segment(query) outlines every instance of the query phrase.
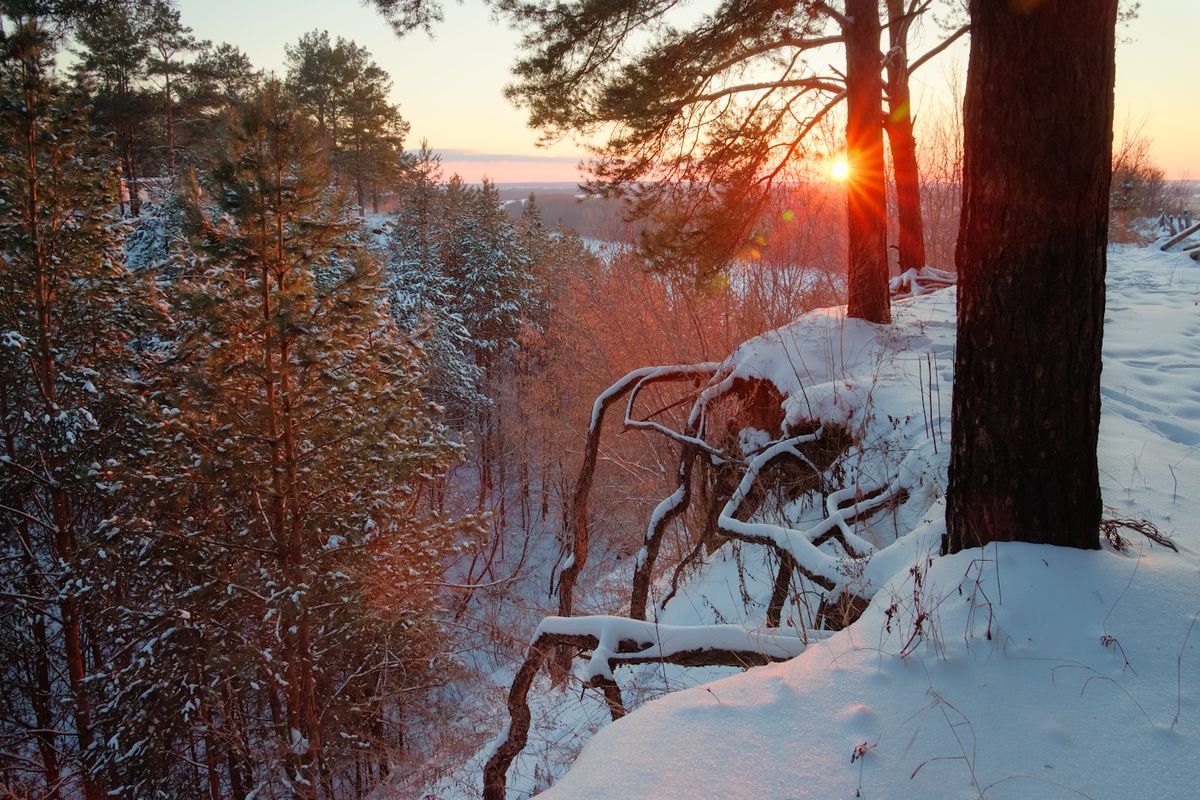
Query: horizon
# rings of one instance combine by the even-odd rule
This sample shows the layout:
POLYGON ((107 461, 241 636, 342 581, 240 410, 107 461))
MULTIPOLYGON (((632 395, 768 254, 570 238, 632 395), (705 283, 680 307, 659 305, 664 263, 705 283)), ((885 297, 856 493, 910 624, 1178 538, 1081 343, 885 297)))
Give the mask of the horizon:
MULTIPOLYGON (((539 133, 526 127, 526 115, 503 98, 503 86, 511 80, 511 64, 519 49, 519 35, 496 20, 480 0, 444 4, 444 21, 434 26, 431 37, 417 31, 398 38, 379 14, 361 3, 293 3, 286 0, 257 0, 262 12, 246 18, 245 4, 227 0, 178 0, 183 21, 199 37, 236 45, 247 53, 257 68, 283 72, 284 48, 311 30, 328 30, 331 36, 343 36, 366 48, 393 80, 391 98, 412 127, 406 147, 415 149, 423 139, 443 157, 443 171, 476 181, 485 176, 497 183, 582 180, 578 166, 588 155, 582 143, 560 141, 548 147, 538 146, 539 133)), ((1161 0, 1142 6, 1136 19, 1118 30, 1114 141, 1119 142, 1125 129, 1142 131, 1151 141, 1152 158, 1171 180, 1200 177, 1200 151, 1192 132, 1200 129, 1200 108, 1185 101, 1195 93, 1188 61, 1191 33, 1200 29, 1200 4, 1189 0, 1161 0)), ((965 75, 969 37, 963 37, 912 77, 918 140, 921 135, 921 119, 945 112, 953 85, 965 75)))

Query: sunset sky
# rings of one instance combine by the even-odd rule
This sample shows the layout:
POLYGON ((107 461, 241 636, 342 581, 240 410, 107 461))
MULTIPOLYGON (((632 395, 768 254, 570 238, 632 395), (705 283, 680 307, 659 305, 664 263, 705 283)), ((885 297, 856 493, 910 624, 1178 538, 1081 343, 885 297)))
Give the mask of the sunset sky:
MULTIPOLYGON (((233 43, 246 51, 257 66, 283 73, 284 47, 313 29, 324 29, 365 46, 394 79, 393 98, 412 127, 411 147, 424 138, 442 154, 447 174, 457 172, 472 182, 485 175, 498 182, 576 181, 582 150, 567 142, 546 149, 536 147, 538 135, 526 127, 524 113, 512 107, 501 95, 516 51, 518 35, 493 20, 481 0, 445 3, 445 18, 432 39, 420 32, 399 40, 376 12, 354 0, 179 0, 183 19, 200 37, 233 43)), ((1119 30, 1116 112, 1118 136, 1127 121, 1153 139, 1152 155, 1169 176, 1200 178, 1200 84, 1195 35, 1200 29, 1199 0, 1153 0, 1142 4, 1138 19, 1119 30)), ((918 138, 922 111, 944 103, 953 72, 966 70, 965 40, 914 75, 918 138)))

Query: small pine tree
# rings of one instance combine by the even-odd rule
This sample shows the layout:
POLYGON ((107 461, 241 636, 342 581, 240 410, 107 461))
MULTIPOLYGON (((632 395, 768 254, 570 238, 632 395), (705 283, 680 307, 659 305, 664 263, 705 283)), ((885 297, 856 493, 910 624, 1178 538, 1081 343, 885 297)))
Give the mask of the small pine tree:
POLYGON ((143 34, 149 44, 146 72, 161 82, 167 158, 167 173, 174 176, 176 167, 175 112, 181 81, 187 71, 187 66, 182 62, 181 57, 199 48, 199 43, 192 34, 192 29, 182 24, 180 12, 164 0, 152 0, 149 6, 143 34))
POLYGON ((94 89, 94 117, 98 124, 115 134, 125 181, 130 212, 136 217, 140 212, 139 180, 143 169, 142 127, 153 112, 153 100, 142 88, 149 64, 150 47, 146 34, 147 8, 141 4, 107 4, 75 32, 80 47, 75 72, 78 82, 94 89))
POLYGON ((458 288, 458 301, 465 325, 474 343, 476 363, 485 368, 515 348, 531 302, 532 292, 529 255, 522 246, 518 232, 502 206, 497 188, 485 178, 480 189, 467 192, 462 215, 454 233, 460 248, 455 258, 448 259, 448 275, 458 288))

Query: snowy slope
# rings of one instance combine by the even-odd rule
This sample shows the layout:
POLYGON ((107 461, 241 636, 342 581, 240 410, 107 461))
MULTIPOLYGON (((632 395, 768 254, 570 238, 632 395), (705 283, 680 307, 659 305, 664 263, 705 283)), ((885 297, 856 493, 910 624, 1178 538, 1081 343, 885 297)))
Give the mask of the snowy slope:
MULTIPOLYGON (((547 798, 836 798, 840 797, 1005 798, 1191 798, 1200 795, 1200 623, 1200 458, 1200 267, 1185 256, 1148 249, 1111 250, 1099 462, 1107 515, 1150 520, 1178 543, 1179 554, 1125 530, 1131 549, 1080 552, 1033 545, 1005 544, 943 558, 934 555, 942 528, 954 289, 899 303, 894 328, 872 330, 827 311, 749 343, 741 351, 739 368, 794 387, 787 405, 790 417, 841 416, 879 445, 861 467, 863 482, 907 474, 914 493, 896 527, 913 531, 893 544, 874 536, 880 551, 860 581, 882 588, 860 621, 786 663, 755 669, 657 699, 599 732, 547 798)), ((728 572, 719 559, 659 615, 663 623, 705 622, 696 594, 728 572)))

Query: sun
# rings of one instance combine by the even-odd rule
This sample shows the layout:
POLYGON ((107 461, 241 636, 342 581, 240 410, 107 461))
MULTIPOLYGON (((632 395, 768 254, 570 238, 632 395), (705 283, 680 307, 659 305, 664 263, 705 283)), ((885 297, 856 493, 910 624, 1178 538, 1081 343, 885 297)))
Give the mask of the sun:
POLYGON ((831 174, 832 178, 839 181, 843 181, 848 178, 850 171, 849 163, 845 157, 838 157, 831 163, 831 174))

